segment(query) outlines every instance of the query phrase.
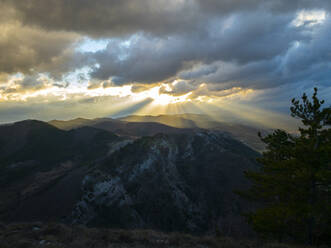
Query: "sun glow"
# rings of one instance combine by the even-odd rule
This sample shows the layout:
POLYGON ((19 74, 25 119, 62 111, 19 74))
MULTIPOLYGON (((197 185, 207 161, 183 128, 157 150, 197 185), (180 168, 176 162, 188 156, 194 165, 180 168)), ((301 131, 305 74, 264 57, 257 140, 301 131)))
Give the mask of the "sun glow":
POLYGON ((191 101, 191 99, 189 99, 189 96, 193 93, 191 92, 190 92, 184 95, 178 96, 174 96, 169 94, 161 93, 160 94, 160 90, 161 86, 157 86, 145 92, 142 92, 142 97, 149 98, 153 99, 153 103, 157 105, 167 105, 177 103, 182 103, 191 101))
POLYGON ((209 116, 213 117, 216 113, 221 112, 226 114, 231 112, 233 116, 249 121, 268 126, 272 126, 275 119, 280 120, 282 116, 279 116, 273 113, 264 112, 256 108, 238 104, 238 99, 247 99, 251 97, 255 97, 258 92, 250 89, 235 88, 221 91, 211 91, 205 85, 180 95, 180 91, 176 91, 167 84, 147 85, 142 91, 138 92, 133 89, 133 85, 117 86, 106 87, 100 86, 95 88, 89 89, 87 85, 71 85, 67 87, 60 87, 56 86, 51 82, 45 81, 41 88, 20 88, 15 81, 10 81, 8 90, 0 90, 0 103, 13 103, 36 104, 49 104, 61 102, 59 106, 70 106, 70 110, 76 114, 72 116, 81 115, 88 118, 94 118, 102 116, 123 116, 131 114, 142 115, 174 114, 193 113, 203 113, 209 116), (272 120, 271 122, 263 119, 266 115, 268 120, 272 120), (73 103, 70 105, 66 105, 66 103, 73 103))
MULTIPOLYGON (((120 86, 105 84, 102 82, 93 87, 86 83, 81 85, 76 83, 71 85, 57 84, 52 80, 40 77, 36 83, 28 81, 29 84, 22 84, 24 78, 13 78, 7 82, 7 87, 5 88, 0 84, 0 103, 17 104, 23 103, 28 105, 45 104, 54 104, 60 106, 70 106, 69 110, 75 113, 73 116, 82 115, 86 117, 93 118, 103 116, 124 116, 130 114, 146 115, 194 113, 213 113, 212 109, 222 106, 226 109, 228 100, 231 104, 242 98, 246 99, 251 96, 255 95, 253 90, 238 88, 234 88, 222 90, 208 88, 206 84, 203 84, 199 87, 189 87, 190 85, 176 80, 172 83, 162 83, 150 85, 138 85, 140 88, 133 84, 129 85, 120 86)), ((243 111, 244 113, 237 114, 249 119, 249 116, 243 116, 249 111, 243 111)), ((231 105, 228 111, 236 112, 231 110, 231 105)))
POLYGON ((298 27, 306 25, 310 27, 318 24, 322 24, 326 19, 327 18, 327 14, 326 11, 322 10, 316 10, 310 11, 304 10, 299 12, 298 11, 296 18, 292 21, 292 25, 298 27))

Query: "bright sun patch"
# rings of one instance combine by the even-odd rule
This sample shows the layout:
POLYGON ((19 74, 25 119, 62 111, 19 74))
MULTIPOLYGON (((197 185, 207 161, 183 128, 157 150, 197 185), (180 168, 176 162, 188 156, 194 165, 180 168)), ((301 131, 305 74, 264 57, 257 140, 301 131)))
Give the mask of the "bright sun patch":
POLYGON ((298 13, 296 18, 293 20, 292 25, 299 27, 304 25, 309 26, 313 26, 317 24, 322 24, 326 19, 326 12, 322 10, 317 10, 311 11, 303 10, 298 13))
POLYGON ((191 101, 189 98, 189 96, 193 93, 191 92, 190 92, 184 95, 179 96, 175 96, 168 94, 160 93, 160 90, 161 86, 157 86, 147 91, 140 93, 140 97, 144 98, 148 98, 152 99, 154 104, 161 105, 165 105, 177 103, 182 103, 191 101))

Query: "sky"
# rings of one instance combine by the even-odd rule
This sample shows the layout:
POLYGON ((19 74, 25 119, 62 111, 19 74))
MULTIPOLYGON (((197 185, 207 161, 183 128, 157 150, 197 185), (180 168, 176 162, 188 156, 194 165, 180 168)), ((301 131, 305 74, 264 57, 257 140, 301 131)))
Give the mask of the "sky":
POLYGON ((327 0, 120 0, 1 0, 0 31, 0 123, 29 119, 51 120, 56 119, 115 117, 133 114, 155 115, 162 114, 201 113, 226 121, 245 121, 272 127, 284 128, 290 123, 289 114, 290 100, 305 93, 311 93, 314 87, 318 87, 320 97, 331 103, 331 1, 327 0))

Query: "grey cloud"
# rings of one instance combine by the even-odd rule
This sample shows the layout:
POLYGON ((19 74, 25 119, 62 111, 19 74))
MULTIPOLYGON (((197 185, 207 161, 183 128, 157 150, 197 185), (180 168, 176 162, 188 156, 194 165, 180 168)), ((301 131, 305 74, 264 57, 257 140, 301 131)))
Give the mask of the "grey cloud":
POLYGON ((301 9, 331 9, 331 5, 330 1, 326 0, 317 0, 313 1, 309 0, 267 0, 269 1, 261 0, 238 0, 234 1, 224 0, 197 0, 201 9, 210 13, 226 13, 240 11, 250 11, 258 9, 262 10, 266 10, 276 12, 283 12, 281 13, 292 12, 301 9))
POLYGON ((88 84, 87 89, 91 90, 95 89, 100 88, 101 84, 102 83, 98 81, 94 82, 91 82, 91 80, 88 84))
POLYGON ((159 89, 160 94, 168 94, 176 96, 178 96, 186 94, 196 89, 197 87, 198 86, 194 86, 192 83, 185 81, 180 81, 175 84, 169 84, 170 90, 163 86, 159 89))
POLYGON ((132 85, 131 90, 133 93, 137 93, 142 92, 148 90, 153 87, 155 87, 155 85, 151 84, 138 84, 136 83, 132 85))
POLYGON ((115 86, 113 82, 109 80, 105 81, 97 80, 90 80, 88 84, 87 89, 91 90, 99 88, 108 88, 114 86, 115 86))
MULTIPOLYGON (((118 85, 133 84, 132 91, 137 92, 147 90, 153 86, 171 82, 175 79, 184 80, 168 89, 162 87, 161 92, 178 96, 192 91, 191 99, 201 96, 212 96, 223 97, 240 91, 239 87, 251 89, 262 89, 270 94, 256 100, 255 105, 288 106, 287 99, 297 93, 305 90, 316 82, 330 95, 331 76, 330 15, 324 25, 308 20, 300 27, 295 27, 290 24, 300 10, 322 9, 331 12, 331 1, 325 0, 133 0, 0 0, 0 8, 2 12, 0 19, 0 94, 11 94, 36 91, 48 87, 65 87, 69 85, 43 81, 35 75, 42 72, 58 80, 68 73, 84 66, 93 67, 90 76, 81 81, 91 81, 89 87, 105 88, 118 85), (108 38, 110 42, 105 50, 92 53, 81 53, 76 50, 78 42, 87 37, 93 39, 108 38), (25 76, 24 80, 17 80, 14 87, 7 85, 10 75, 21 71, 25 76), (273 93, 278 88, 278 94, 273 93)), ((93 97, 73 95, 65 101, 59 100, 59 96, 39 96, 24 103, 11 99, 0 104, 1 122, 5 121, 29 118, 39 118, 43 119, 83 117, 98 117, 113 114, 121 115, 133 112, 149 103, 151 98, 139 103, 117 97, 93 97)))
POLYGON ((205 65, 207 64, 198 64, 194 66, 189 70, 184 71, 179 73, 179 75, 178 76, 183 79, 193 79, 208 75, 213 74, 218 70, 218 65, 212 63, 212 64, 205 65))
POLYGON ((181 31, 199 24, 201 18, 196 18, 199 13, 197 6, 193 0, 183 0, 185 1, 171 0, 104 0, 93 1, 85 0, 72 0, 68 2, 67 0, 27 0, 23 1, 5 0, 7 4, 15 9, 17 18, 23 22, 29 24, 52 30, 61 30, 74 31, 92 36, 97 36, 122 35, 135 33, 140 30, 157 34, 169 33, 181 31))
POLYGON ((114 86, 114 84, 110 81, 106 81, 102 83, 102 87, 104 88, 108 88, 114 86))
POLYGON ((27 74, 22 78, 13 80, 13 78, 8 84, 8 81, 1 84, 0 85, 0 95, 6 96, 10 96, 9 97, 13 94, 23 94, 28 92, 30 93, 35 92, 52 87, 65 88, 69 87, 69 83, 59 83, 45 77, 42 77, 38 74, 33 74, 29 75, 27 74))
POLYGON ((192 99, 196 99, 201 96, 214 97, 224 97, 232 95, 241 91, 241 89, 237 87, 227 88, 223 86, 224 87, 221 87, 217 84, 203 84, 199 86, 201 87, 196 88, 189 97, 192 99))
POLYGON ((64 32, 49 32, 31 27, 28 27, 18 23, 8 22, 10 23, 0 23, 0 27, 2 31, 0 38, 0 50, 1 54, 0 61, 0 73, 15 73, 19 72, 24 73, 49 72, 55 75, 68 71, 74 66, 76 66, 76 62, 72 62, 78 59, 73 57, 78 54, 74 54, 72 47, 73 42, 77 41, 78 37, 76 34, 64 32))
POLYGON ((70 85, 68 84, 70 83, 66 82, 62 84, 60 83, 53 83, 53 86, 60 88, 66 88, 70 85))
POLYGON ((117 84, 123 84, 133 82, 154 83, 154 82, 163 80, 175 74, 182 66, 183 59, 179 56, 186 51, 181 51, 183 39, 178 42, 173 38, 165 39, 154 37, 147 37, 143 35, 139 35, 139 37, 133 39, 132 44, 123 51, 121 44, 122 40, 117 40, 109 44, 106 50, 91 55, 100 66, 92 74, 93 77, 104 79, 111 77, 113 82, 117 84))
MULTIPOLYGON (((300 0, 287 1, 283 0, 240 0, 236 1, 222 0, 121 0, 101 0, 97 1, 81 0, 27 0, 23 1, 3 0, 0 5, 5 9, 6 22, 1 16, 0 22, 4 27, 9 25, 8 33, 0 38, 0 50, 3 56, 0 60, 0 72, 10 73, 21 72, 26 73, 47 72, 53 77, 59 79, 65 73, 85 65, 92 66, 96 64, 91 74, 92 80, 110 80, 115 85, 140 82, 149 84, 181 78, 194 81, 193 86, 203 82, 221 84, 225 87, 236 86, 258 88, 266 88, 294 81, 313 79, 325 80, 329 73, 329 37, 325 29, 331 25, 325 24, 320 28, 309 30, 309 25, 298 27, 290 26, 297 11, 303 9, 321 9, 330 10, 331 2, 326 0, 318 0, 314 1, 300 0), (74 45, 81 37, 85 35, 96 38, 106 37, 111 39, 106 49, 95 53, 80 53, 74 50, 74 45), (297 40, 302 46, 296 49, 292 49, 297 40)), ((97 87, 109 87, 108 83, 97 87)))
POLYGON ((15 80, 12 85, 4 85, 6 86, 0 88, 0 93, 6 95, 15 93, 19 93, 32 92, 44 89, 52 85, 51 84, 48 80, 46 80, 41 78, 37 75, 25 75, 23 79, 15 80))
POLYGON ((261 10, 274 11, 279 13, 292 12, 299 9, 326 8, 330 9, 331 3, 327 0, 317 0, 313 1, 309 0, 271 0, 267 1, 263 0, 238 0, 234 1, 224 0, 100 0, 96 1, 82 0, 73 0, 69 1, 65 0, 26 0, 22 1, 10 0, 4 0, 4 2, 15 10, 17 18, 27 24, 35 25, 50 30, 61 30, 74 31, 92 36, 113 36, 131 34, 141 31, 152 33, 157 35, 191 31, 204 24, 204 21, 210 18, 229 15, 240 12, 261 10))
POLYGON ((17 82, 23 90, 24 89, 39 89, 44 88, 45 84, 45 82, 34 75, 35 76, 25 76, 23 80, 17 82))
POLYGON ((168 80, 176 76, 181 75, 189 79, 204 73, 212 74, 217 68, 208 66, 216 61, 226 61, 243 65, 259 61, 263 61, 270 60, 276 57, 285 55, 288 49, 295 40, 305 41, 312 38, 299 29, 290 25, 295 15, 283 15, 273 16, 268 13, 263 12, 249 14, 235 15, 225 19, 214 20, 210 25, 194 34, 184 35, 176 35, 164 37, 158 37, 141 34, 131 37, 129 46, 122 47, 125 40, 118 39, 112 40, 106 49, 90 55, 100 66, 93 71, 92 76, 101 79, 108 79, 110 76, 119 79, 114 83, 121 84, 132 82, 154 83, 160 81, 168 80), (195 69, 194 74, 191 69, 201 64, 205 67, 198 72, 195 69), (224 27, 226 22, 230 22, 229 27, 224 27))
POLYGON ((331 35, 329 31, 331 27, 331 21, 329 18, 326 23, 314 29, 318 34, 309 39, 301 40, 296 43, 292 43, 285 54, 267 60, 254 62, 242 65, 233 63, 218 63, 218 69, 215 73, 203 75, 200 78, 201 81, 214 83, 217 82, 227 85, 245 87, 249 87, 257 89, 262 88, 271 88, 284 84, 304 82, 318 82, 323 85, 330 86, 331 84, 330 76, 331 62, 331 48, 329 45, 331 35))

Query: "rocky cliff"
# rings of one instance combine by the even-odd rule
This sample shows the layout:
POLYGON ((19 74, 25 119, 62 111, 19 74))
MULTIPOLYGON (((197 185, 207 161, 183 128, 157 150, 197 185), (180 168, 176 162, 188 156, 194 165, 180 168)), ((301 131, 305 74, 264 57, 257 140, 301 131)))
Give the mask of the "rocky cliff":
POLYGON ((233 191, 247 186, 248 182, 244 179, 243 170, 256 168, 255 158, 257 154, 249 148, 234 140, 224 133, 208 131, 201 131, 188 134, 174 134, 170 135, 160 134, 153 137, 144 137, 128 145, 116 152, 107 160, 95 166, 82 182, 83 196, 73 212, 74 222, 111 227, 130 228, 150 228, 168 231, 179 231, 202 232, 218 226, 226 232, 234 232, 240 230, 243 223, 240 213, 248 205, 235 195, 233 191))

